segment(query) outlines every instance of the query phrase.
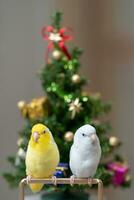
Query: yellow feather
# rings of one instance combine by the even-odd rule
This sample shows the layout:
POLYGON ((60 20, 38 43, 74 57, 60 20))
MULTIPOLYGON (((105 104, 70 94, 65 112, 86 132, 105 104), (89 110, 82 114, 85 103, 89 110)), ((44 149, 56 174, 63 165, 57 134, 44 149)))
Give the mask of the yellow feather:
POLYGON ((43 185, 44 184, 30 184, 29 187, 31 188, 32 192, 36 193, 37 192, 38 192, 42 189, 43 185))
MULTIPOLYGON (((36 124, 32 129, 32 133, 28 146, 26 157, 26 174, 31 176, 33 178, 47 178, 53 175, 55 169, 59 162, 59 152, 56 144, 50 132, 47 127, 41 124, 36 124), (34 141, 33 134, 35 132, 39 134, 39 138, 37 142, 34 141), (45 134, 44 132, 45 129, 45 134)), ((33 192, 37 192, 40 191, 43 186, 43 184, 30 184, 30 187, 33 192)))

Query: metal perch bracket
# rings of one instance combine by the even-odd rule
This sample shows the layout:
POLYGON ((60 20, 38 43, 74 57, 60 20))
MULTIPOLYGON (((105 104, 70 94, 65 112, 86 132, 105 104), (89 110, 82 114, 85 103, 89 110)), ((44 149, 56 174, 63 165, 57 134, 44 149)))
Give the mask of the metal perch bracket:
MULTIPOLYGON (((103 182, 99 179, 93 179, 90 181, 89 179, 81 178, 83 179, 79 178, 75 178, 74 181, 73 185, 92 185, 97 184, 98 186, 98 200, 103 200, 103 182)), ((19 186, 19 200, 24 200, 25 193, 24 189, 27 184, 27 179, 25 178, 21 180, 19 186)), ((31 179, 29 182, 29 184, 38 183, 50 184, 54 184, 55 186, 54 180, 51 178, 47 178, 43 179, 31 179)), ((70 184, 70 178, 56 178, 56 182, 57 186, 59 184, 70 184)))

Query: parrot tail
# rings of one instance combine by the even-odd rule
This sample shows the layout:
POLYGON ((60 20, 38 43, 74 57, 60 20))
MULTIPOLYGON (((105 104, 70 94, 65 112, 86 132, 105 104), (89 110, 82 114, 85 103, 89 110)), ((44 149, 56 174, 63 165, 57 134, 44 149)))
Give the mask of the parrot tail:
POLYGON ((42 189, 43 185, 44 184, 38 184, 40 183, 36 184, 29 184, 30 187, 33 193, 34 192, 35 193, 40 191, 42 189))

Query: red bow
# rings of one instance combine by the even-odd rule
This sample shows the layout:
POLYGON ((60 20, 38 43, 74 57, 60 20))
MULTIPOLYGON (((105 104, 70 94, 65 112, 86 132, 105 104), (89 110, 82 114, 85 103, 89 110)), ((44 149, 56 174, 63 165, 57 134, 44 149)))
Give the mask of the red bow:
POLYGON ((46 60, 48 59, 48 55, 51 49, 53 49, 55 41, 57 43, 59 47, 62 51, 67 57, 70 61, 71 57, 71 56, 68 51, 65 45, 65 41, 68 41, 72 39, 72 35, 65 35, 65 32, 69 30, 70 30, 72 29, 62 28, 57 32, 55 32, 55 29, 51 26, 46 26, 48 27, 43 27, 42 32, 43 39, 47 40, 49 41, 48 46, 47 52, 46 55, 46 60))

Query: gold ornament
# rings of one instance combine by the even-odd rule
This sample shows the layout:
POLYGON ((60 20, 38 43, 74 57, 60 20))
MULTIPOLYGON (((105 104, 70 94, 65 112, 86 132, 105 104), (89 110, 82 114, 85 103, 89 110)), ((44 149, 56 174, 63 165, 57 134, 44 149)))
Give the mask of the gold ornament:
POLYGON ((109 139, 109 144, 112 146, 116 146, 120 144, 120 140, 116 137, 115 136, 111 136, 109 139))
POLYGON ((34 120, 39 119, 43 117, 48 116, 48 99, 46 97, 42 97, 40 98, 34 98, 28 105, 28 114, 29 118, 34 120))
POLYGON ((125 177, 125 181, 128 182, 132 181, 131 180, 131 177, 128 173, 125 177))
POLYGON ((72 142, 74 136, 73 132, 69 131, 65 133, 64 137, 65 141, 70 142, 72 142))
POLYGON ((59 60, 60 59, 62 54, 61 53, 59 50, 56 50, 52 52, 52 56, 55 60, 59 60))
POLYGON ((18 103, 18 107, 21 109, 26 105, 25 101, 19 101, 18 103))
POLYGON ((75 119, 74 118, 77 112, 78 114, 83 108, 82 109, 82 105, 79 101, 79 98, 77 98, 69 104, 69 111, 71 111, 71 119, 75 119))
POLYGON ((40 118, 48 116, 48 111, 49 105, 48 98, 46 97, 40 97, 42 98, 37 98, 31 99, 33 100, 29 103, 26 103, 23 101, 18 102, 18 106, 20 110, 23 117, 26 118, 26 117, 32 120, 40 119, 40 118))
POLYGON ((27 105, 25 101, 19 101, 18 104, 17 104, 20 111, 23 117, 27 117, 28 112, 27 105))
POLYGON ((79 75, 78 74, 74 74, 71 79, 72 79, 72 82, 76 84, 80 83, 81 79, 79 75))

